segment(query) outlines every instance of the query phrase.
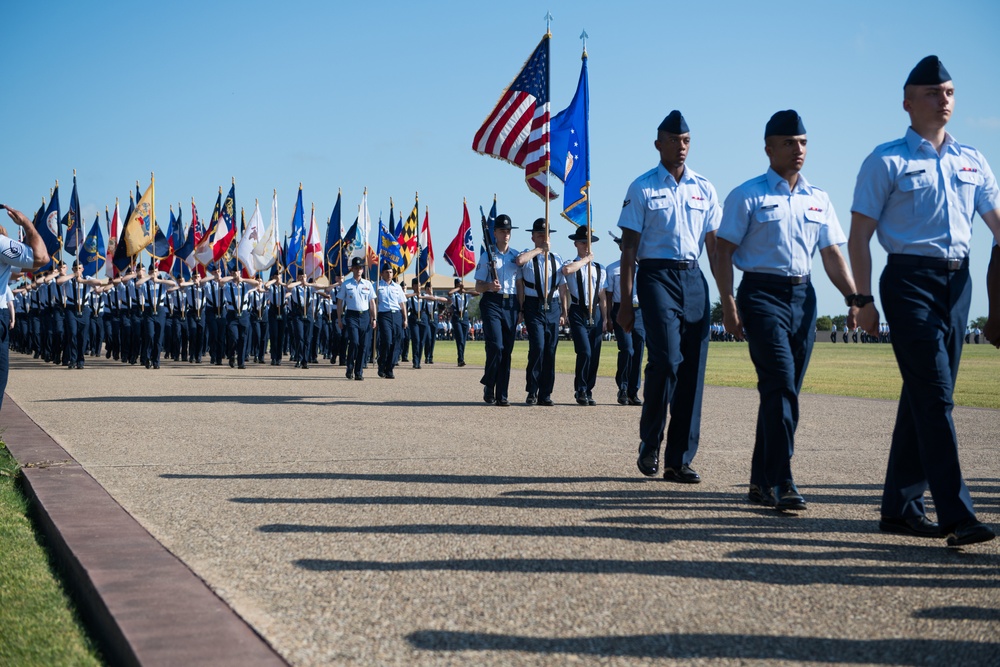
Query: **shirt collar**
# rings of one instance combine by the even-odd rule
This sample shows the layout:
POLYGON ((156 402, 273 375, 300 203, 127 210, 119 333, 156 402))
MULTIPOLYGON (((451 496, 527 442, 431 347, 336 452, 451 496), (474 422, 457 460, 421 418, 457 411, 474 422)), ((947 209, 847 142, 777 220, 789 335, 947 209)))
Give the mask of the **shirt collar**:
POLYGON ((694 182, 694 179, 686 165, 680 181, 677 181, 661 162, 657 162, 657 174, 660 181, 667 185, 679 185, 682 183, 687 183, 694 182))
MULTIPOLYGON (((926 150, 932 154, 937 154, 932 144, 927 140, 914 131, 912 127, 908 127, 906 132, 905 139, 911 154, 915 156, 920 152, 921 147, 926 146, 926 150)), ((946 132, 944 141, 942 155, 945 151, 960 154, 959 146, 950 133, 946 132)))
MULTIPOLYGON (((769 167, 766 173, 766 177, 769 188, 772 192, 780 194, 785 194, 790 192, 787 181, 779 175, 771 168, 769 167)), ((801 171, 799 172, 795 188, 795 192, 802 193, 809 193, 811 187, 801 171)))

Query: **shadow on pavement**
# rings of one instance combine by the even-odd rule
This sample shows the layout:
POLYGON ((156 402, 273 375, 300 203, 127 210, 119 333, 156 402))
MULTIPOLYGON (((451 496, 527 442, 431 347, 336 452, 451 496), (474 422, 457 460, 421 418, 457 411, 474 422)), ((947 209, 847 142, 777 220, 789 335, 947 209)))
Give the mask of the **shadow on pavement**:
POLYGON ((967 664, 988 665, 1000 661, 1000 644, 952 640, 879 639, 862 640, 814 637, 708 634, 667 634, 565 638, 534 637, 483 633, 424 630, 409 634, 406 639, 415 649, 433 651, 504 651, 551 654, 689 659, 714 659, 719 658, 773 660, 795 663, 826 662, 844 664, 869 664, 931 666, 967 664))

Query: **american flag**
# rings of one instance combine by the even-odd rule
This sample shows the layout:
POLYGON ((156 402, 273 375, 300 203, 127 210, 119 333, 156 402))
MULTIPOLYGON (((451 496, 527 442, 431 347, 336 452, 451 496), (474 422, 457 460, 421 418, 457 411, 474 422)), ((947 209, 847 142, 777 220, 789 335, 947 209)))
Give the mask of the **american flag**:
POLYGON ((474 151, 510 162, 525 169, 525 177, 528 187, 540 197, 556 197, 547 186, 547 174, 549 166, 549 35, 546 34, 514 80, 504 92, 499 101, 476 133, 472 146, 474 151))

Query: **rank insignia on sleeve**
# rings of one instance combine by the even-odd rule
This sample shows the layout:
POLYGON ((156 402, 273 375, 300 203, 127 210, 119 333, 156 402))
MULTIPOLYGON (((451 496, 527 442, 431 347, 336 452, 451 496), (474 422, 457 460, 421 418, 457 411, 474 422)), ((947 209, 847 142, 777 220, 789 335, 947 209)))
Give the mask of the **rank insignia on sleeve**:
POLYGON ((629 199, 625 199, 623 204, 623 208, 626 207, 627 207, 630 202, 630 200, 629 199))
POLYGON ((14 259, 18 257, 19 253, 11 244, 5 249, 0 254, 9 258, 14 259))

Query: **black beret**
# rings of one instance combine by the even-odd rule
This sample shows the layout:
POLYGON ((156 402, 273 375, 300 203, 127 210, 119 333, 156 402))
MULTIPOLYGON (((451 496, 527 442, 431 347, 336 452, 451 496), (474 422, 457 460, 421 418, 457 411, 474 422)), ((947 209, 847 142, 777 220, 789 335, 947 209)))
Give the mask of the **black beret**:
POLYGON ((790 110, 779 111, 772 115, 765 128, 765 138, 772 136, 791 136, 804 135, 807 133, 802 120, 798 113, 794 110, 790 110))
POLYGON ((507 214, 501 214, 496 217, 494 228, 496 230, 511 230, 516 228, 512 226, 512 220, 507 214))
POLYGON ((663 120, 657 128, 658 132, 666 132, 674 134, 682 134, 689 133, 689 128, 683 116, 679 110, 672 110, 663 120))
POLYGON ((904 86, 915 85, 935 85, 947 82, 952 80, 952 78, 937 56, 931 55, 922 59, 911 71, 904 85, 904 86))
MULTIPOLYGON (((578 226, 572 234, 567 237, 574 242, 579 241, 586 241, 588 228, 585 226, 578 226)), ((591 242, 593 243, 599 241, 599 238, 591 232, 591 242)))

